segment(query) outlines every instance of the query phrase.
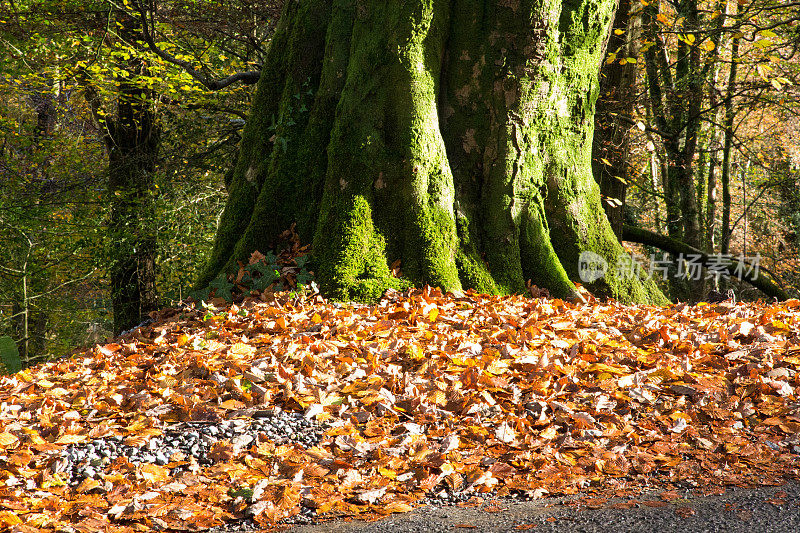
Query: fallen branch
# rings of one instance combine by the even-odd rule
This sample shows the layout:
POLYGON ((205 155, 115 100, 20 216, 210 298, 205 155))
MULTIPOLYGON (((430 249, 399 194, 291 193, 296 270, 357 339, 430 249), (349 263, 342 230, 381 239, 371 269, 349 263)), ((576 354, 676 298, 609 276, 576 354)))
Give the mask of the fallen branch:
POLYGON ((768 296, 776 298, 781 301, 789 299, 790 295, 761 270, 753 268, 755 266, 743 261, 734 260, 718 256, 710 255, 698 249, 666 236, 644 229, 624 224, 623 229, 622 240, 653 246, 675 255, 681 254, 696 256, 701 264, 707 268, 711 265, 718 271, 722 272, 731 277, 740 276, 744 280, 760 290, 768 296))

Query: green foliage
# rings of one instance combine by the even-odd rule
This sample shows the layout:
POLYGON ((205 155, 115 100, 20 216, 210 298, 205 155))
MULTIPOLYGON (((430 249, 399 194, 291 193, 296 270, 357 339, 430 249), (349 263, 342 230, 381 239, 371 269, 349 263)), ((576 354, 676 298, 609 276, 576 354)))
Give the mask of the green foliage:
POLYGON ((2 363, 2 368, 0 368, 0 372, 5 371, 5 373, 16 373, 22 369, 22 364, 17 346, 11 337, 5 336, 0 336, 0 363, 2 363))
MULTIPOLYGON (((152 189, 146 192, 153 201, 153 211, 138 229, 157 238, 157 288, 166 304, 184 299, 214 235, 217 218, 225 199, 224 176, 234 160, 252 87, 236 84, 216 93, 208 92, 187 72, 150 51, 139 32, 123 25, 144 2, 20 0, 3 7, 0 22, 0 140, 0 335, 8 335, 19 344, 23 365, 48 357, 62 356, 81 344, 102 341, 109 333, 108 273, 123 242, 107 235, 109 208, 106 200, 108 177, 107 135, 117 113, 120 82, 145 90, 152 98, 143 101, 156 117, 161 141, 152 189), (25 324, 29 333, 23 344, 25 324)), ((256 68, 265 52, 282 2, 174 0, 158 3, 158 12, 151 13, 157 46, 212 79, 256 68)))
POLYGON ((254 493, 253 489, 247 488, 238 488, 232 487, 228 490, 228 494, 232 499, 241 498, 248 502, 251 501, 254 493))
POLYGON ((269 251, 265 256, 257 252, 252 256, 249 264, 240 267, 234 281, 230 281, 228 276, 220 273, 206 288, 192 292, 191 297, 196 301, 205 302, 211 298, 221 298, 228 302, 233 301, 235 295, 246 294, 253 292, 275 292, 285 290, 300 292, 310 289, 316 290, 313 273, 307 269, 308 256, 301 256, 292 258, 284 254, 280 257, 269 251))
POLYGON ((263 291, 270 287, 274 283, 280 280, 280 275, 274 255, 270 253, 271 259, 269 257, 264 260, 247 266, 244 270, 245 275, 241 282, 249 285, 254 290, 263 291))

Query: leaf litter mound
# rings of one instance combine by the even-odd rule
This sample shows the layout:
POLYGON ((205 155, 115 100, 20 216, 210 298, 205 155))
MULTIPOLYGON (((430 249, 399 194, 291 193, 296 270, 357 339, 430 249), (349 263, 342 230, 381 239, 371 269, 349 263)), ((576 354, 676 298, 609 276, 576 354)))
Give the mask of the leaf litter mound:
POLYGON ((224 309, 166 309, 152 323, 112 343, 2 378, 0 385, 0 526, 9 531, 98 531, 201 530, 247 515, 266 528, 311 508, 318 518, 378 517, 411 510, 419 500, 442 494, 538 497, 569 494, 631 495, 649 485, 667 488, 746 486, 797 478, 800 449, 800 301, 657 307, 594 301, 581 305, 554 299, 442 293, 428 288, 388 295, 376 306, 331 303, 316 295, 250 298, 224 309), (134 464, 121 456, 76 484, 55 467, 63 450, 105 437, 140 447, 184 424, 253 418, 257 412, 276 408, 298 414, 326 429, 316 445, 276 443, 263 433, 244 444, 222 439, 213 445, 204 464, 175 452, 166 464, 134 464))

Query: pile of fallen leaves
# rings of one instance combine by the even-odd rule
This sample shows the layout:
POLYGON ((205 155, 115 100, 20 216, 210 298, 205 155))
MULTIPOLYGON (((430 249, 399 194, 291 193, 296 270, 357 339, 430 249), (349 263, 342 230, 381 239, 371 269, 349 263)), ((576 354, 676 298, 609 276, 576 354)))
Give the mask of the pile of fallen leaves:
POLYGON ((248 514, 266 527, 309 506, 322 517, 383 515, 411 510, 415 501, 433 492, 540 496, 578 493, 628 494, 646 485, 676 487, 762 484, 798 475, 800 421, 800 302, 655 307, 596 302, 573 304, 556 299, 443 294, 429 289, 387 296, 379 305, 334 304, 316 296, 263 302, 253 298, 223 310, 165 309, 151 326, 71 358, 28 369, 0 381, 0 525, 14 531, 142 531, 157 529, 197 530, 248 514), (119 457, 98 476, 72 487, 52 466, 65 446, 114 435, 139 446, 177 422, 242 418, 265 406, 282 406, 328 426, 319 446, 276 445, 263 435, 244 449, 222 441, 213 448, 214 465, 186 464, 185 458, 174 456, 168 465, 132 464, 119 457))

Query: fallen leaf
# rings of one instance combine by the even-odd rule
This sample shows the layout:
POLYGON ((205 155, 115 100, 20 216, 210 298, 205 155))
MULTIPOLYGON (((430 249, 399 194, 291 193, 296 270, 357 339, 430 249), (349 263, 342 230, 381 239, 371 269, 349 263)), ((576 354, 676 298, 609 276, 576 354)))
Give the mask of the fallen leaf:
POLYGON ((15 444, 20 440, 16 436, 12 434, 7 432, 2 432, 4 433, 0 433, 0 446, 4 447, 8 447, 15 444))

